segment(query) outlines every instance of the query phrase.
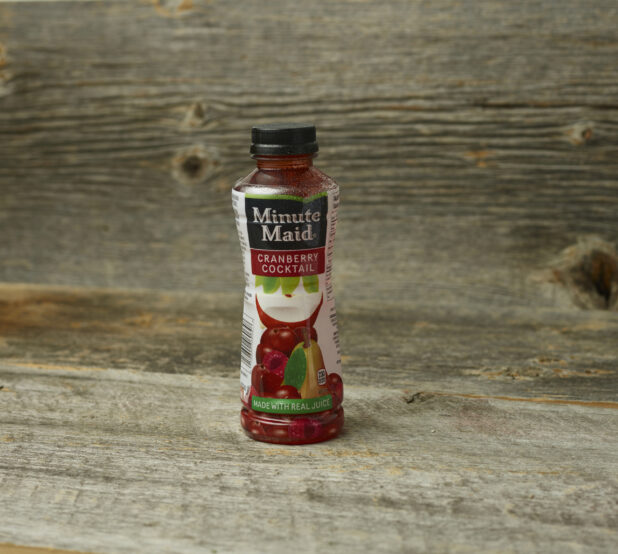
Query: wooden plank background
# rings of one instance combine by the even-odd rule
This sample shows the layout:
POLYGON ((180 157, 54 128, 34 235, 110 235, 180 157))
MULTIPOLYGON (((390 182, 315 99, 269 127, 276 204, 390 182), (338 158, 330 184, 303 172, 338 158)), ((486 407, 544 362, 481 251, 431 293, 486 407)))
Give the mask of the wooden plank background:
POLYGON ((617 542, 618 324, 618 8, 613 0, 430 1, 268 0, 50 1, 0 4, 0 552, 44 552, 34 546, 97 552, 351 552, 610 552, 617 542), (307 120, 317 123, 322 150, 317 163, 343 187, 335 264, 335 280, 346 381, 346 431, 339 440, 298 449, 255 443, 239 433, 237 397, 242 274, 229 188, 253 167, 247 153, 250 125, 273 120, 307 120))
POLYGON ((616 307, 615 245, 618 238, 618 152, 617 9, 614 1, 509 2, 371 1, 294 2, 185 2, 70 2, 0 3, 0 279, 7 281, 94 286, 239 291, 242 275, 228 192, 235 179, 249 172, 248 131, 252 123, 274 120, 312 120, 318 125, 322 150, 319 165, 340 181, 343 193, 336 270, 340 306, 377 296, 385 302, 506 306, 616 307), (614 261, 612 277, 586 279, 583 295, 564 288, 552 270, 570 248, 582 243, 589 253, 591 240, 614 261))

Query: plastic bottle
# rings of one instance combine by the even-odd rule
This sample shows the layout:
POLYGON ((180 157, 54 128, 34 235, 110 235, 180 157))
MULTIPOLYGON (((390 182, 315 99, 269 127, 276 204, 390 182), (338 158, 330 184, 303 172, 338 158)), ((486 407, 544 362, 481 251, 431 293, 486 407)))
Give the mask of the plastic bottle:
POLYGON ((338 184, 312 165, 318 149, 315 126, 306 124, 280 123, 252 127, 251 153, 258 167, 234 186, 232 198, 243 258, 246 281, 241 346, 241 424, 247 435, 256 440, 284 444, 307 444, 332 439, 340 433, 344 420, 341 363, 333 290, 331 282, 333 250, 339 198, 338 184))

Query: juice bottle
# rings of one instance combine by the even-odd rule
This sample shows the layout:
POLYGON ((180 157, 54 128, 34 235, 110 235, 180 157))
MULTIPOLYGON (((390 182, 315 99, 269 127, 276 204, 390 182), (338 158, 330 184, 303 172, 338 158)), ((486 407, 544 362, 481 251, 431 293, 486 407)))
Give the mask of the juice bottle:
POLYGON ((252 128, 251 153, 258 167, 234 186, 232 198, 244 264, 245 288, 241 343, 241 424, 247 435, 256 440, 284 444, 303 444, 323 441, 338 436, 344 423, 343 388, 336 315, 331 280, 333 251, 339 199, 338 184, 312 165, 318 149, 315 127, 311 124, 263 124, 252 128))

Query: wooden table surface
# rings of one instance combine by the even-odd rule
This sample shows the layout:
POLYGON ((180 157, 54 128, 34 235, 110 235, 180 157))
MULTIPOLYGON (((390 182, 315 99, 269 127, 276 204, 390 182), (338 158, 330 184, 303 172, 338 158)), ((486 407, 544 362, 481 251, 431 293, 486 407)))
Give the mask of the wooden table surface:
POLYGON ((0 554, 37 554, 63 550, 100 553, 325 552, 614 552, 618 539, 618 14, 613 0, 432 1, 304 0, 257 0, 56 1, 0 3, 0 554), (249 172, 248 131, 252 123, 286 119, 315 121, 322 147, 318 165, 342 184, 342 199, 334 269, 346 387, 344 435, 331 442, 300 448, 253 442, 240 433, 238 387, 242 270, 229 192, 235 180, 249 172))
POLYGON ((7 285, 0 288, 2 353, 0 402, 1 536, 5 542, 101 552, 149 552, 348 551, 352 552, 479 551, 609 552, 617 541, 618 410, 616 369, 618 318, 606 312, 554 313, 466 314, 430 312, 379 314, 366 310, 341 311, 342 344, 346 357, 346 427, 342 438, 326 443, 302 447, 273 446, 248 440, 240 431, 236 351, 241 304, 238 296, 100 290, 7 285), (509 363, 491 363, 494 356, 509 363))

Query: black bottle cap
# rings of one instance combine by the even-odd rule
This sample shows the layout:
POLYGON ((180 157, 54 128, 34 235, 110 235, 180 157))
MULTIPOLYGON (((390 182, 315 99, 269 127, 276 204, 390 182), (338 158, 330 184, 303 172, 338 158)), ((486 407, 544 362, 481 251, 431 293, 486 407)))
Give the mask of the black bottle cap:
POLYGON ((318 151, 318 144, 316 140, 316 129, 314 125, 302 123, 275 123, 253 126, 251 132, 252 142, 250 150, 250 154, 265 155, 291 155, 310 154, 318 151))

